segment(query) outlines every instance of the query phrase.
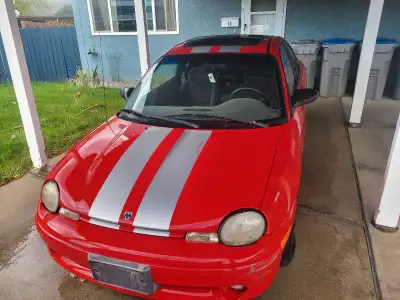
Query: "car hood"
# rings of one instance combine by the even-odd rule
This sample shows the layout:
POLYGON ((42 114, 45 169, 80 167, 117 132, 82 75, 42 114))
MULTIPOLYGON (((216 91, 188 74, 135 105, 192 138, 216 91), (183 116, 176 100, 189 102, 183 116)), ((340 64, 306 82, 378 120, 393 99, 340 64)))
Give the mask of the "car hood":
POLYGON ((49 177, 55 179, 60 187, 61 205, 81 214, 81 218, 97 225, 128 230, 150 234, 165 235, 174 232, 201 231, 215 231, 225 216, 238 209, 248 208, 260 209, 263 200, 281 131, 280 127, 232 130, 196 130, 167 128, 142 125, 121 120, 116 117, 100 127, 69 151, 62 161, 54 168, 49 177))

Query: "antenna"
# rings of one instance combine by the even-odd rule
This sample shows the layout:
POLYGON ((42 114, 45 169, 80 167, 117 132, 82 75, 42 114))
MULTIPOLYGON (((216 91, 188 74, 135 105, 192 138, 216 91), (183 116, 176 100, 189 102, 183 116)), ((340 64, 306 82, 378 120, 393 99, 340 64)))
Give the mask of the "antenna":
MULTIPOLYGON (((104 108, 105 116, 105 120, 108 124, 109 117, 108 113, 108 109, 106 93, 105 79, 104 64, 103 52, 102 41, 102 37, 101 33, 98 33, 99 39, 100 48, 101 70, 101 76, 103 92, 103 101, 104 105, 100 105, 104 108)), ((82 20, 81 11, 78 11, 79 19, 79 23, 83 45, 86 57, 86 64, 88 72, 90 69, 90 67, 87 55, 88 55, 87 47, 85 41, 85 37, 83 33, 84 27, 83 29, 83 24, 82 20)), ((108 126, 115 135, 117 135, 116 134, 111 127, 112 126, 108 126)), ((89 4, 89 9, 92 9, 90 3, 89 4)))

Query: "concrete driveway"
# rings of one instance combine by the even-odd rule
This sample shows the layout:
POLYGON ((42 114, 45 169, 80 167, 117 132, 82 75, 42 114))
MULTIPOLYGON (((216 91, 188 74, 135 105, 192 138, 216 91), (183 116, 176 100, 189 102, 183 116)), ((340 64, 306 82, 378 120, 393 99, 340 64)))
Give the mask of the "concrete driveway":
MULTIPOLYGON (((343 118, 339 99, 321 99, 307 108, 307 132, 302 182, 296 225, 297 237, 297 251, 295 259, 290 267, 282 269, 268 291, 257 299, 290 300, 305 299, 309 300, 320 299, 371 300, 375 298, 365 240, 362 227, 360 211, 351 164, 349 143, 343 123, 343 118)), ((110 291, 88 282, 82 282, 77 278, 73 278, 51 260, 43 243, 33 227, 33 215, 40 189, 42 179, 29 175, 0 188, 0 295, 2 300, 63 299, 136 299, 131 297, 110 291)))
MULTIPOLYGON (((358 128, 350 128, 349 131, 360 187, 367 219, 369 223, 369 228, 380 286, 383 300, 395 300, 400 299, 400 231, 393 233, 385 233, 377 230, 371 223, 375 214, 378 210, 381 197, 385 172, 390 150, 393 139, 400 110, 400 101, 386 100, 377 101, 367 100, 365 103, 362 120, 362 125, 358 128)), ((342 98, 342 102, 348 117, 351 109, 352 98, 342 98)))

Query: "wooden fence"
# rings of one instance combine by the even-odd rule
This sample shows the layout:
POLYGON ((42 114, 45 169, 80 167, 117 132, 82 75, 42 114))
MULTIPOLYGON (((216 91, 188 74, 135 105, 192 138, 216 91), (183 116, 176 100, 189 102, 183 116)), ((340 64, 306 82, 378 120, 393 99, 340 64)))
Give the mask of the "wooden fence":
MULTIPOLYGON (((64 81, 75 76, 76 71, 81 65, 75 27, 62 27, 60 28, 30 28, 20 29, 25 54, 29 72, 32 81, 47 81, 49 82, 64 81)), ((3 41, 0 36, 0 83, 11 83, 11 78, 4 49, 3 41)))

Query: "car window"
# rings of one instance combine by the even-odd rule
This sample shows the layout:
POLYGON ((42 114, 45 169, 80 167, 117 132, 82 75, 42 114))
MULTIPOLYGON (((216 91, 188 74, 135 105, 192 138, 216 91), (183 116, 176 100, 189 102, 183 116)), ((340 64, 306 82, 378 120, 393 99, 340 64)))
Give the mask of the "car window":
POLYGON ((284 71, 288 90, 289 95, 292 96, 294 92, 296 86, 294 85, 296 84, 295 75, 291 62, 290 62, 288 53, 285 47, 281 43, 280 52, 281 58, 284 71))
POLYGON ((159 65, 156 72, 153 74, 151 82, 151 89, 153 90, 164 84, 169 81, 176 77, 177 69, 177 62, 172 60, 171 61, 167 61, 163 64, 159 65))
POLYGON ((283 46, 284 46, 287 52, 289 60, 292 66, 294 73, 296 81, 297 82, 298 82, 299 74, 299 69, 298 60, 296 55, 291 47, 288 43, 284 42, 283 41, 283 46))
POLYGON ((217 114, 250 121, 270 120, 278 118, 284 115, 284 103, 279 92, 276 71, 276 61, 268 55, 248 54, 188 54, 186 55, 167 55, 159 61, 148 71, 129 98, 125 108, 130 109, 153 116, 160 117, 191 115, 217 114))

